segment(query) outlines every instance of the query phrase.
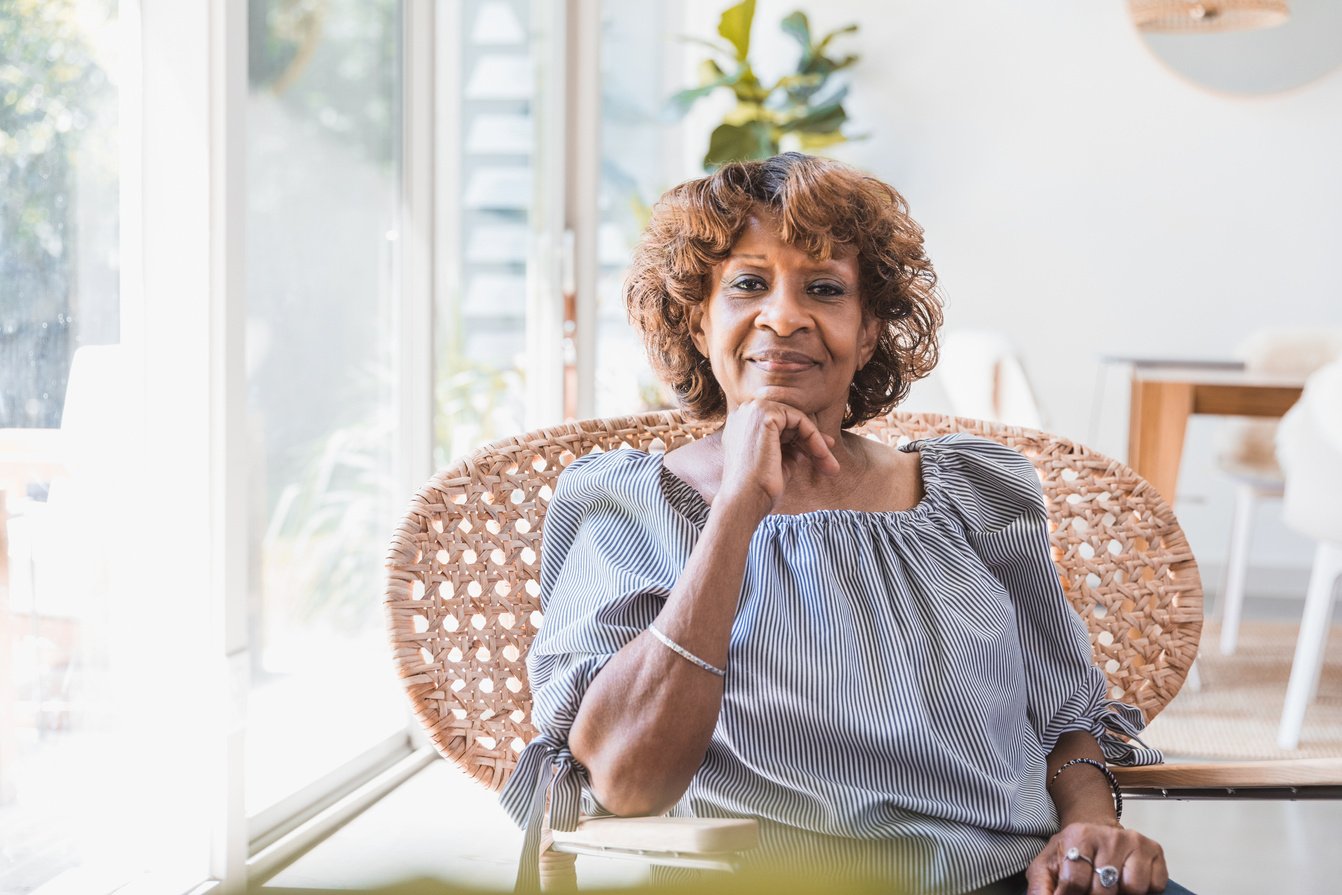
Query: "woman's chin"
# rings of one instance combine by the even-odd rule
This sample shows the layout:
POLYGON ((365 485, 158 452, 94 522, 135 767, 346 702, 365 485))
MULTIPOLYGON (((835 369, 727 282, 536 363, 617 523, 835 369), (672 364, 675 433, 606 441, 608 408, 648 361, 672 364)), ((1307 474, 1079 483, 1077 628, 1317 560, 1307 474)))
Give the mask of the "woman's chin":
POLYGON ((829 399, 825 396, 817 395, 814 389, 800 387, 784 383, 767 383, 754 387, 743 400, 767 400, 791 406, 813 417, 821 415, 830 410, 842 413, 845 406, 844 399, 846 394, 837 401, 829 399))

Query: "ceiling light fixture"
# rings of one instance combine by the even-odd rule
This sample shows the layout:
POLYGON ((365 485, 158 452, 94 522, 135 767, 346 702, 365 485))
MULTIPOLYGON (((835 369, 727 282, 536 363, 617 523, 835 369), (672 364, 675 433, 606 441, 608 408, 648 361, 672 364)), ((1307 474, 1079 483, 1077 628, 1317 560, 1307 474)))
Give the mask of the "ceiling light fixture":
POLYGON ((1288 21, 1290 14, 1288 0, 1129 0, 1130 11, 1138 29, 1149 32, 1194 33, 1262 29, 1276 26, 1288 21))

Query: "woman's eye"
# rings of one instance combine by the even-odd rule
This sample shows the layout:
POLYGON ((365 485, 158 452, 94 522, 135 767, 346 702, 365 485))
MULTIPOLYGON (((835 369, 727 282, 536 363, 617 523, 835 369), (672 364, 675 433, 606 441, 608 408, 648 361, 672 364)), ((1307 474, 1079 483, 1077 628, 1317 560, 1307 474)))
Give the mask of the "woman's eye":
POLYGON ((811 290, 814 293, 826 297, 835 297, 842 296, 846 291, 842 286, 831 283, 817 283, 812 285, 811 290))
POLYGON ((744 291, 752 291, 764 288, 763 282, 758 277, 743 277, 733 281, 732 288, 744 291))

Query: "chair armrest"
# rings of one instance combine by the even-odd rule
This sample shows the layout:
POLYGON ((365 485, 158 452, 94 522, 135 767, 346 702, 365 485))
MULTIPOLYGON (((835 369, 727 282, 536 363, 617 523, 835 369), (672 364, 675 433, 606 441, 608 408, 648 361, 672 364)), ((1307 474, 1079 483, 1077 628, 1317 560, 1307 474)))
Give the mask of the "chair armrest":
POLYGON ((591 854, 609 857, 623 857, 663 865, 729 870, 735 867, 734 854, 757 847, 759 840, 758 823, 753 819, 690 818, 685 817, 604 817, 581 819, 575 831, 551 831, 554 850, 574 854, 591 854))
POLYGON ((1212 798, 1342 799, 1342 758, 1325 758, 1239 762, 1177 763, 1132 767, 1111 767, 1125 796, 1185 799, 1212 798))

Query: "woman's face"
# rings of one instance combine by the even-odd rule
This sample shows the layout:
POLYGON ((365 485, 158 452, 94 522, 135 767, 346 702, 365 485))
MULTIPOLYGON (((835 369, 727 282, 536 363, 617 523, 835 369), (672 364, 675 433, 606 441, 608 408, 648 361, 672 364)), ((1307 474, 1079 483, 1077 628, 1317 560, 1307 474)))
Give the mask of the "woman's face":
POLYGON ((728 258, 712 270, 709 296, 691 313, 690 324, 695 345, 710 361, 714 375, 725 393, 728 412, 749 399, 762 398, 782 402, 814 416, 843 415, 853 375, 872 357, 878 337, 879 320, 865 313, 859 290, 859 265, 855 254, 818 261, 778 238, 771 216, 752 217, 728 258))

